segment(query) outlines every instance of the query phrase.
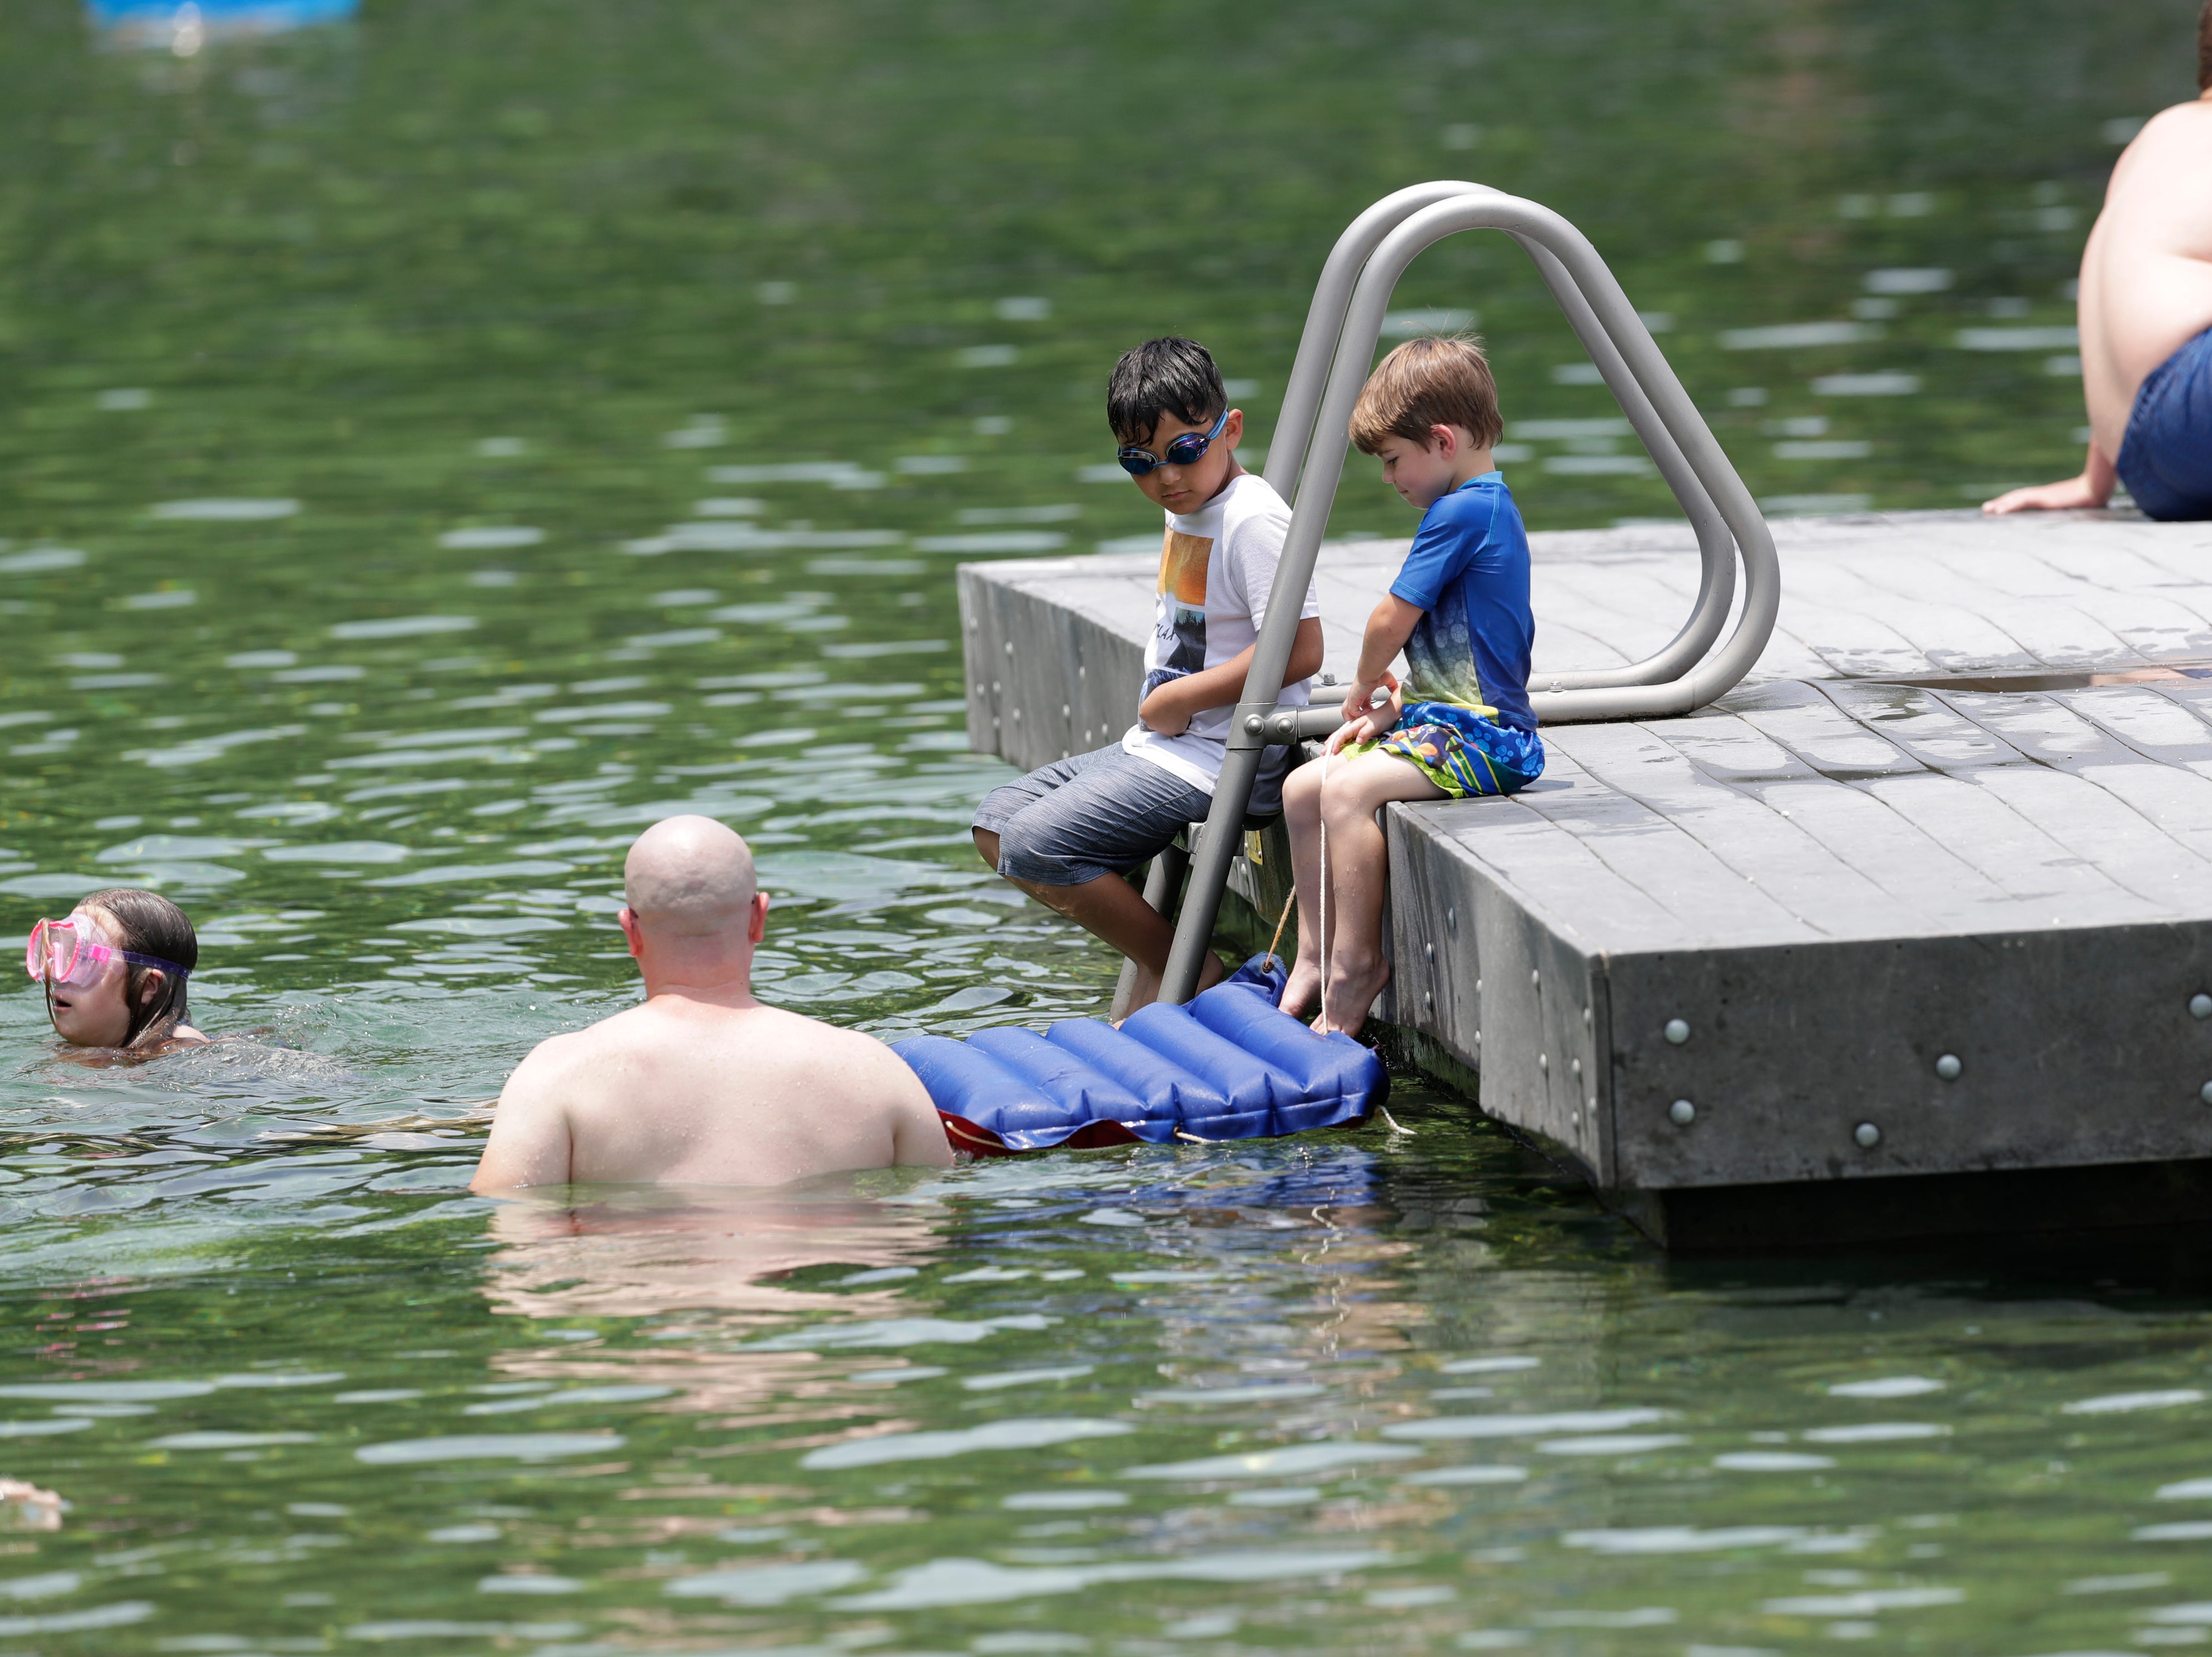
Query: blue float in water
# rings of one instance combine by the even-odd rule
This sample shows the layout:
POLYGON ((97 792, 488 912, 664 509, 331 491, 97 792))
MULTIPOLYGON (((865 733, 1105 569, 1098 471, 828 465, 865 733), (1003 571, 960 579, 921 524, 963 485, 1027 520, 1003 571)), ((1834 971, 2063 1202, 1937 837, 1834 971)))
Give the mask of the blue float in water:
POLYGON ((360 0, 87 0, 87 9, 94 25, 126 40, 171 49, 181 56, 192 56, 209 38, 276 33, 350 18, 357 14, 360 0))
POLYGON ((933 1036, 914 1037, 893 1047, 922 1080, 956 1147, 986 1154, 1188 1138, 1212 1141, 1277 1136, 1364 1120, 1387 1099, 1388 1075, 1377 1055, 1342 1034, 1319 1035, 1279 1008, 1286 974, 1270 957, 1255 957, 1227 981, 1196 996, 1188 1008, 1155 1003, 1129 1016, 1119 1029, 1096 1020, 1065 1020, 1042 1034, 1016 1026, 980 1031, 964 1042, 933 1036))

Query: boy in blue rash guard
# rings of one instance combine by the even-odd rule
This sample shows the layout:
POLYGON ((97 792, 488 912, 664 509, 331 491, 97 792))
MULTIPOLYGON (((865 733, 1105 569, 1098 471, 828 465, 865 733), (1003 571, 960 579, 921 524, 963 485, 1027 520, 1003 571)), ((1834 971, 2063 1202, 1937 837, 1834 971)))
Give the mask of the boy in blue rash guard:
POLYGON ((1545 757, 1527 691, 1534 628, 1529 597, 1529 551, 1519 513, 1491 454, 1503 430, 1494 381, 1479 344, 1462 338, 1419 338, 1396 348, 1370 375, 1350 422, 1352 442, 1382 460, 1385 479, 1425 515, 1400 575, 1368 621, 1357 676, 1343 703, 1344 724, 1330 739, 1327 783, 1317 763, 1294 771, 1283 789, 1299 915, 1298 952, 1282 1006, 1302 1014, 1328 980, 1317 1027, 1356 1034, 1390 974, 1379 935, 1387 872, 1387 844, 1375 813, 1387 801, 1515 794, 1541 773, 1545 757), (1402 649, 1410 684, 1402 689, 1388 666, 1402 649), (1328 961, 1319 952, 1322 901, 1328 902, 1328 961), (1320 840, 1326 820, 1328 879, 1322 880, 1320 840), (1387 706, 1369 708, 1377 688, 1390 691, 1387 706))

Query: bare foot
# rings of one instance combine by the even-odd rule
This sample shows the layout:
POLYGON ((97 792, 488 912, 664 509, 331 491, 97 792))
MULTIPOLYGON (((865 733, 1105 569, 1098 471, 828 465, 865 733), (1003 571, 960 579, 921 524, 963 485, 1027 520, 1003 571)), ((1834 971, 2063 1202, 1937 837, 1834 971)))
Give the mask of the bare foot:
POLYGON ((1333 964, 1335 968, 1329 985, 1328 1020, 1316 1017, 1311 1024, 1318 1033, 1340 1033, 1355 1037, 1359 1033, 1376 999, 1391 978, 1390 961, 1378 956, 1369 968, 1357 969, 1340 955, 1333 964))
POLYGON ((1295 1017, 1303 1017, 1316 1004, 1320 985, 1320 975, 1317 966, 1301 959, 1295 962, 1288 973, 1285 990, 1279 1002, 1280 1010, 1295 1017))

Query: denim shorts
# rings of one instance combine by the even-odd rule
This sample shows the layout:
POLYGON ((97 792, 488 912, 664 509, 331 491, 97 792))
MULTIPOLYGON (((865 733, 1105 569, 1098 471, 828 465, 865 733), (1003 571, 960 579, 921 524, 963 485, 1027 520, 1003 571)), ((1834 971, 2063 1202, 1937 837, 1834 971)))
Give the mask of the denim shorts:
POLYGON ((2137 394, 2117 463, 2118 474, 2141 509, 2154 520, 2177 521, 2212 519, 2212 328, 2190 339, 2147 377, 2137 394))
POLYGON ((1083 885, 1105 874, 1123 872, 1156 855, 1191 822, 1204 821, 1212 806, 1211 795, 1146 758, 1127 752, 1118 744, 1046 765, 988 795, 976 810, 973 826, 999 834, 1000 875, 1036 885, 1057 886, 1083 885))

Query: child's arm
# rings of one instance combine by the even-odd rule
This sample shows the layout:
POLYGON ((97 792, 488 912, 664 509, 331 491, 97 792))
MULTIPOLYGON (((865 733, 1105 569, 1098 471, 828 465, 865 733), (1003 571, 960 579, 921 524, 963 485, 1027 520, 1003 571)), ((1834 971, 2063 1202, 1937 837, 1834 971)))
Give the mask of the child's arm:
MULTIPOLYGON (((1140 721, 1156 733, 1168 736, 1182 734, 1196 715, 1216 708, 1233 706, 1243 698, 1246 679, 1257 644, 1218 667, 1184 675, 1162 684, 1143 699, 1139 710, 1140 721)), ((1286 670, 1285 683, 1294 683, 1310 676, 1320 668, 1325 650, 1319 619, 1306 617, 1299 621, 1286 670)))
POLYGON ((2094 440, 2089 444, 2082 472, 2075 478, 2051 484, 2015 489, 1983 503, 1984 514, 2001 515, 2027 509, 2101 509, 2109 503, 2117 483, 2116 462, 2104 454, 2094 440))
POLYGON ((1388 666, 1405 646, 1425 610, 1392 594, 1387 594, 1371 613, 1366 626, 1354 683, 1347 690, 1340 713, 1346 724, 1366 717, 1373 692, 1378 688, 1397 689, 1397 684, 1388 666))

